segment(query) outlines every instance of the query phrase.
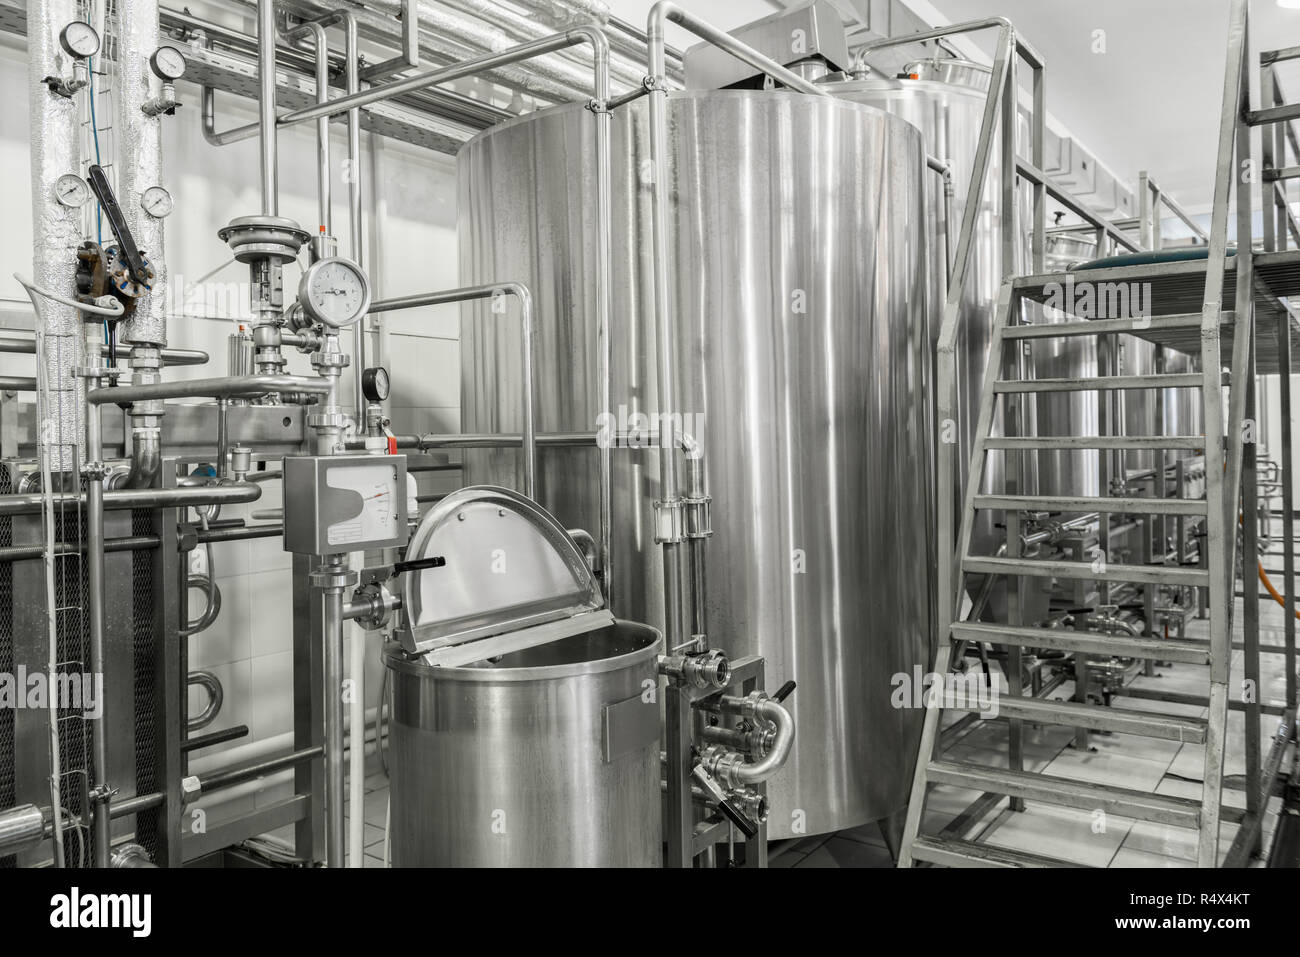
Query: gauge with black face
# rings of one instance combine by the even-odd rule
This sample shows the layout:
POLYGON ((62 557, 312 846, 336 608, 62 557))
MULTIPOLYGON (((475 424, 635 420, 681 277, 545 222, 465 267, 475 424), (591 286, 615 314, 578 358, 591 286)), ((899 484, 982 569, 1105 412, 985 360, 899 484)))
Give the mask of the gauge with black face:
POLYGON ((374 367, 364 370, 362 378, 362 387, 365 398, 371 402, 381 402, 386 400, 390 392, 390 377, 385 367, 374 367))

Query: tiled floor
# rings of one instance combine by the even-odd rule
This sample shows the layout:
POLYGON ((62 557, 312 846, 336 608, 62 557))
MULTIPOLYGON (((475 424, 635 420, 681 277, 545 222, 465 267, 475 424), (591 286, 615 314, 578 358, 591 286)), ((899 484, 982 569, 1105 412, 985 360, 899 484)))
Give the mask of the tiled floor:
MULTIPOLYGON (((975 838, 993 845, 1059 858, 1094 867, 1191 867, 1195 863, 1197 831, 1133 820, 1112 815, 1032 803, 1019 813, 1006 810, 1005 803, 976 829, 975 838)), ((1070 729, 1042 726, 1025 727, 1025 768, 1077 780, 1199 799, 1204 746, 1125 735, 1092 735, 1088 752, 1075 750, 1070 729)), ((814 836, 774 846, 772 867, 889 867, 893 865, 876 824, 834 834, 814 836)), ((944 752, 947 759, 1007 767, 1006 725, 988 721, 975 724, 944 752)), ((1157 667, 1155 676, 1137 678, 1134 687, 1204 695, 1208 690, 1208 668, 1187 665, 1157 667)), ((930 788, 923 831, 934 834, 975 801, 979 792, 944 786, 930 788)), ((1245 773, 1244 713, 1229 712, 1224 774, 1229 783, 1239 782, 1245 773)), ((1264 703, 1281 704, 1284 685, 1283 658, 1262 654, 1260 686, 1264 703)), ((1204 707, 1121 696, 1115 703, 1117 707, 1148 712, 1205 716, 1204 707)), ((1283 611, 1265 599, 1261 606, 1261 644, 1282 644, 1283 611)), ((1263 847, 1268 848, 1281 801, 1274 797, 1262 827, 1263 847)), ((1261 722, 1261 749, 1266 754, 1279 719, 1265 715, 1261 722)), ((1241 689, 1244 652, 1233 653, 1231 689, 1241 689)), ((1222 823, 1220 857, 1225 856, 1239 825, 1222 823)), ((1245 806, 1245 792, 1227 787, 1223 804, 1239 808, 1245 806)), ((1206 638, 1206 621, 1188 624, 1188 637, 1206 638)), ((1069 698, 1074 688, 1067 682, 1052 697, 1069 698)), ((1240 601, 1235 618, 1238 642, 1243 634, 1240 601)))

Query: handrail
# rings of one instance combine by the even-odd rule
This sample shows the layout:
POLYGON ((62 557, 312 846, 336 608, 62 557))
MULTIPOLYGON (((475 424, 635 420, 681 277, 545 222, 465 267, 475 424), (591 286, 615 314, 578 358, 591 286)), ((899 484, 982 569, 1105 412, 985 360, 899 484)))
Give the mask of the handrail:
POLYGON ((1139 225, 1141 244, 1144 249, 1155 250, 1162 248, 1162 236, 1160 206, 1163 205, 1190 229, 1194 237, 1207 245, 1210 237, 1203 227, 1196 223, 1182 207, 1158 186, 1147 171, 1143 170, 1139 174, 1139 225))

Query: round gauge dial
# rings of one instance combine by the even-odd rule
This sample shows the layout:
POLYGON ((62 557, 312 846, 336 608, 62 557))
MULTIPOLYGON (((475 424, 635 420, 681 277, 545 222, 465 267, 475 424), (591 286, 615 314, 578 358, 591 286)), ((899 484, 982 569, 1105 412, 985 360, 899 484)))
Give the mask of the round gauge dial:
POLYGON ((186 60, 181 51, 175 47, 166 45, 158 48, 152 55, 149 62, 154 73, 165 81, 174 81, 178 79, 184 74, 186 67, 186 60))
POLYGON ((373 402, 381 402, 386 400, 390 392, 390 377, 385 367, 374 367, 364 370, 362 378, 362 385, 363 393, 367 400, 373 402))
POLYGON ((174 207, 174 202, 170 193, 163 186, 151 186, 144 191, 141 198, 142 207, 152 217, 161 219, 170 214, 174 207))
POLYGON ((73 173, 67 173, 59 176, 54 185, 55 195, 58 202, 64 206, 72 208, 78 208, 85 204, 90 198, 90 191, 86 182, 79 176, 73 173))
POLYGON ((367 277, 356 264, 342 257, 330 257, 318 261, 310 266, 303 275, 298 288, 298 299, 306 313, 317 321, 335 328, 351 325, 364 315, 370 305, 370 291, 367 277))
POLYGON ((79 58, 86 58, 95 55, 100 47, 100 37, 94 28, 89 24, 82 21, 73 21, 63 28, 59 37, 62 48, 71 56, 79 58))

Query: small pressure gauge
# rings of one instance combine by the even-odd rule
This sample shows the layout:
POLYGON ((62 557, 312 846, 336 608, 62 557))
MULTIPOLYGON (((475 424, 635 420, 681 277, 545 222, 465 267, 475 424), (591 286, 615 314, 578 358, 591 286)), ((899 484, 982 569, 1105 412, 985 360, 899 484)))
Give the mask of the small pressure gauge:
POLYGON ((389 375, 384 367, 375 367, 364 370, 362 377, 362 384, 363 394, 369 402, 381 402, 387 400, 390 392, 390 380, 389 375))
POLYGON ((183 76, 186 68, 186 60, 181 51, 173 46, 165 45, 159 47, 151 56, 149 62, 152 70, 160 78, 168 82, 173 82, 183 76))
POLYGON ((334 328, 341 328, 352 324, 363 317, 370 305, 370 289, 366 276, 356 264, 342 257, 331 257, 316 261, 304 273, 299 283, 298 300, 307 314, 315 320, 334 328))
POLYGON ((100 37, 94 28, 89 24, 82 21, 71 21, 61 32, 59 38, 61 47, 71 56, 81 59, 87 58, 96 54, 100 47, 100 37))
POLYGON ((66 173, 57 178, 54 187, 56 200, 62 205, 71 208, 78 208, 84 205, 90 198, 90 191, 86 182, 79 176, 73 173, 66 173))
POLYGON ((158 219, 164 218, 173 211, 174 203, 171 195, 164 187, 155 185, 147 188, 143 193, 141 199, 142 208, 151 216, 158 219))

